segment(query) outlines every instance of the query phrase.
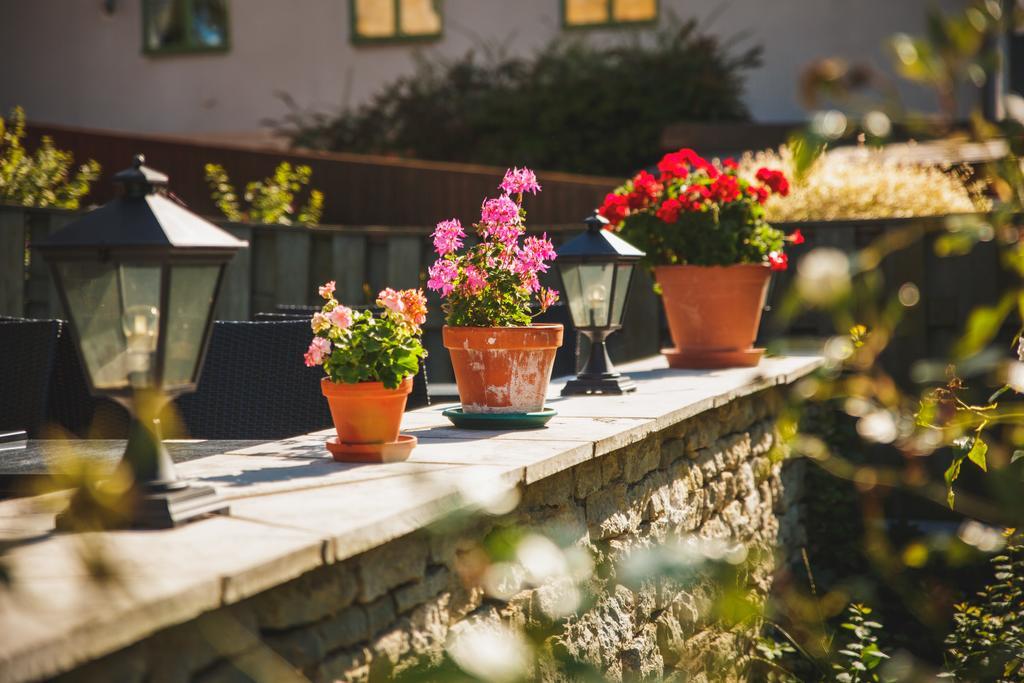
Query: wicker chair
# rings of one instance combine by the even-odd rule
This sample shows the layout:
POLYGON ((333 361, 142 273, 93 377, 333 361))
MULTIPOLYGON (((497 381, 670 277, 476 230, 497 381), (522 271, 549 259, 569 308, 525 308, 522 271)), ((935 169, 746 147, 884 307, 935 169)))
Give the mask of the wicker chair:
MULTIPOLYGON (((313 313, 321 311, 319 307, 292 305, 277 305, 274 312, 261 312, 254 315, 254 320, 258 322, 278 322, 302 320, 308 327, 308 322, 313 313)), ((426 364, 421 362, 419 372, 414 376, 412 390, 407 402, 407 410, 423 407, 430 405, 428 377, 426 364)), ((358 310, 371 310, 378 311, 380 307, 370 306, 352 306, 351 308, 358 310)))
POLYGON ((61 320, 30 320, 5 317, 0 323, 0 374, 0 430, 24 430, 32 437, 37 436, 46 422, 48 397, 51 389, 51 378, 62 328, 61 320))

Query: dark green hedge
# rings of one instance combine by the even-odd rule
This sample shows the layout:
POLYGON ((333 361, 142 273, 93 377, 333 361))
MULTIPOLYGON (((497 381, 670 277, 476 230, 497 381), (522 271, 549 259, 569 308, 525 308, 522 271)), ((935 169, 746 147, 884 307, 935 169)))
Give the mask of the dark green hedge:
POLYGON ((619 33, 608 42, 607 34, 560 38, 530 59, 498 57, 476 49, 453 61, 421 58, 414 73, 389 84, 366 105, 334 114, 293 113, 273 125, 290 136, 296 146, 339 151, 391 154, 427 159, 472 162, 499 165, 528 165, 536 168, 596 174, 626 175, 660 155, 659 138, 667 125, 681 121, 748 121, 749 113, 741 99, 744 71, 760 65, 760 47, 738 49, 700 31, 696 23, 672 21, 671 26, 652 33, 619 33))

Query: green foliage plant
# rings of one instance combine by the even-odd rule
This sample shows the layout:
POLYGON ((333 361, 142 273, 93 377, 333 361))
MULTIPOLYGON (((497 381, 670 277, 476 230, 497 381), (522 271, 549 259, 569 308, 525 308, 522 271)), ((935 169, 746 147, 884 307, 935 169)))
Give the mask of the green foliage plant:
POLYGON ((995 579, 969 601, 957 604, 954 619, 954 629, 946 639, 947 673, 945 677, 960 681, 1018 681, 1024 678, 1024 534, 1009 529, 1005 549, 991 559, 995 579))
POLYGON ((516 158, 532 167, 595 174, 626 175, 645 165, 660 152, 660 139, 667 126, 682 121, 747 121, 750 115, 742 99, 743 73, 760 65, 760 49, 729 43, 702 31, 696 22, 669 21, 663 29, 642 34, 625 30, 597 41, 560 36, 531 58, 504 56, 487 45, 454 59, 420 57, 416 71, 389 84, 367 104, 335 114, 309 114, 296 111, 276 125, 298 147, 499 165, 516 158))
POLYGON ((710 162, 689 149, 682 149, 665 155, 658 163, 655 175, 645 170, 638 173, 606 197, 599 211, 624 238, 646 252, 647 265, 672 265, 725 266, 737 264, 763 264, 775 270, 785 270, 789 262, 784 250, 787 240, 798 244, 804 240, 798 231, 788 237, 765 221, 764 203, 774 194, 788 194, 789 182, 781 172, 765 168, 758 170, 753 179, 741 177, 736 161, 710 162))
POLYGON ((882 624, 869 618, 873 610, 865 605, 854 603, 847 607, 847 619, 841 624, 842 628, 850 632, 849 639, 842 648, 838 650, 839 660, 833 664, 837 683, 876 683, 884 680, 877 670, 881 662, 890 657, 879 648, 877 633, 883 628, 882 624))
POLYGON ((20 107, 15 107, 6 121, 0 117, 0 204, 11 204, 30 207, 49 207, 73 210, 79 209, 81 199, 89 193, 90 185, 98 179, 101 166, 94 160, 89 160, 72 173, 74 158, 70 152, 57 149, 49 136, 44 136, 33 154, 23 146, 26 135, 24 110, 20 107))
POLYGON ((320 190, 311 189, 306 202, 296 210, 296 198, 311 181, 312 171, 308 165, 293 165, 287 162, 281 162, 270 177, 247 183, 243 197, 243 205, 223 166, 211 163, 205 164, 204 171, 215 204, 227 219, 234 222, 250 222, 264 224, 293 225, 318 225, 322 216, 324 197, 320 190))
POLYGON ((335 281, 330 281, 319 288, 319 294, 326 300, 321 310, 312 316, 311 325, 314 337, 304 357, 307 367, 321 366, 331 381, 341 383, 380 382, 387 388, 394 389, 419 370, 419 361, 427 355, 421 343, 422 326, 426 318, 426 300, 421 290, 410 289, 398 291, 388 288, 380 291, 376 303, 383 310, 377 316, 371 310, 357 311, 343 305, 334 297, 335 281))

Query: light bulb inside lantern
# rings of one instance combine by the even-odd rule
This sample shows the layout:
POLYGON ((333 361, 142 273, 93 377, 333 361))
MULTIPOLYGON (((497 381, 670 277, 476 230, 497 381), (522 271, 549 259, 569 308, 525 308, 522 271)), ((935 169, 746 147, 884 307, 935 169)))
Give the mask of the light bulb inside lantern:
POLYGON ((607 288, 602 284, 596 284, 587 289, 586 299, 592 325, 597 325, 597 318, 604 318, 604 313, 607 296, 607 288))
POLYGON ((144 386, 149 384, 152 361, 152 356, 156 351, 159 327, 159 311, 156 307, 147 305, 136 305, 127 308, 122 317, 122 329, 125 335, 127 351, 127 369, 133 386, 144 386))

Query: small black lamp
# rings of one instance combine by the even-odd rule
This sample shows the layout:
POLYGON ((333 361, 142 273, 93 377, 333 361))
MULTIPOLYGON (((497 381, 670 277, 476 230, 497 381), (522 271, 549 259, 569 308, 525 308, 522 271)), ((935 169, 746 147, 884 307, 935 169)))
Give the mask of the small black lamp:
MULTIPOLYGON (((227 511, 227 506, 209 486, 195 486, 177 478, 172 461, 162 441, 158 416, 162 408, 176 396, 195 390, 212 326, 214 309, 226 264, 238 250, 248 245, 166 197, 167 176, 143 165, 144 157, 137 155, 132 167, 113 176, 123 190, 116 199, 82 216, 37 246, 48 262, 72 329, 75 344, 93 395, 110 397, 125 407, 131 415, 129 437, 120 466, 132 482, 119 500, 122 515, 103 525, 160 528, 175 526, 206 514, 227 511)), ((58 515, 58 528, 75 528, 76 499, 72 500, 70 511, 58 515)))
POLYGON ((625 303, 636 264, 645 254, 606 228, 609 222, 596 212, 584 221, 587 226, 587 231, 557 249, 557 261, 566 298, 575 328, 590 339, 591 347, 589 357, 583 371, 563 388, 562 395, 600 394, 621 394, 633 391, 637 388, 630 378, 615 371, 608 355, 605 340, 613 332, 620 329, 625 303))

